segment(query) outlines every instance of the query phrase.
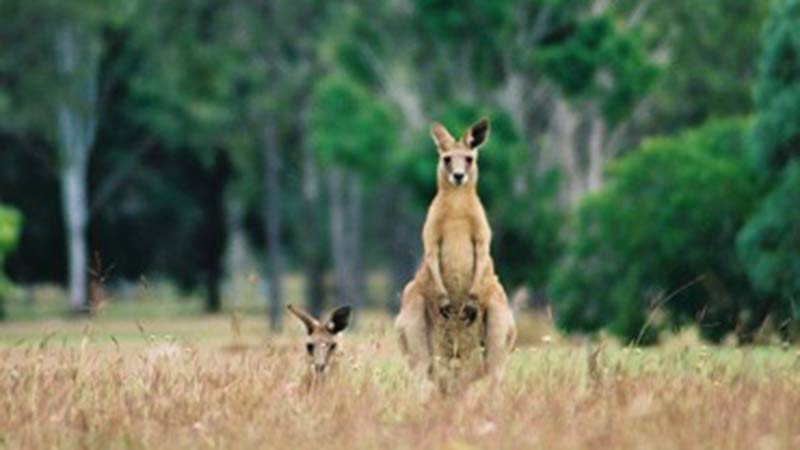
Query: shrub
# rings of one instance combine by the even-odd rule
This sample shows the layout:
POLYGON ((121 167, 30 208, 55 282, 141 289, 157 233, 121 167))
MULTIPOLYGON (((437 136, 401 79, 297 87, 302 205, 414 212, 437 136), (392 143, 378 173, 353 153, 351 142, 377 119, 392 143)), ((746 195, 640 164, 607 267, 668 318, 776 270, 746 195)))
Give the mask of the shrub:
POLYGON ((800 299, 800 201, 800 87, 800 0, 783 0, 776 3, 771 15, 764 28, 758 82, 756 88, 756 102, 759 113, 754 132, 754 161, 768 193, 738 236, 738 250, 753 285, 764 298, 763 315, 771 314, 784 333, 796 329, 796 325, 789 327, 800 315, 797 310, 800 299))
POLYGON ((585 199, 578 207, 566 252, 549 286, 559 326, 569 330, 594 331, 607 326, 615 334, 631 340, 654 341, 659 327, 680 325, 698 321, 705 336, 717 339, 733 329, 753 311, 757 300, 750 289, 742 266, 736 256, 735 235, 754 205, 757 194, 746 160, 747 123, 743 119, 713 122, 675 137, 646 140, 638 150, 619 160, 609 168, 609 181, 603 189, 585 199), (660 314, 651 316, 664 319, 650 325, 648 334, 639 337, 652 310, 657 307, 660 314))

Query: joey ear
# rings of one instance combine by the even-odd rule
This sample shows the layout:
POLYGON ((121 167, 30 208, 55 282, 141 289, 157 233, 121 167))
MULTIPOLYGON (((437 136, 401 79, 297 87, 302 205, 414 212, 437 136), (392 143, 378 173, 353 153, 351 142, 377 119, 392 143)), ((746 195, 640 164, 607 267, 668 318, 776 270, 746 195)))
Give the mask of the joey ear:
POLYGON ((455 142, 455 140, 452 136, 442 124, 438 122, 436 122, 431 125, 431 135, 439 151, 445 150, 455 142))
POLYGON ((331 315, 330 320, 326 323, 326 328, 331 334, 336 334, 346 329, 349 324, 351 313, 351 306, 343 306, 336 309, 331 315))
POLYGON ((490 128, 488 118, 484 117, 470 127, 464 136, 463 141, 470 149, 476 149, 485 143, 488 139, 490 128))
POLYGON ((308 334, 312 334, 315 329, 319 326, 319 322, 311 316, 303 311, 297 309, 292 305, 287 305, 287 309, 305 325, 308 334))

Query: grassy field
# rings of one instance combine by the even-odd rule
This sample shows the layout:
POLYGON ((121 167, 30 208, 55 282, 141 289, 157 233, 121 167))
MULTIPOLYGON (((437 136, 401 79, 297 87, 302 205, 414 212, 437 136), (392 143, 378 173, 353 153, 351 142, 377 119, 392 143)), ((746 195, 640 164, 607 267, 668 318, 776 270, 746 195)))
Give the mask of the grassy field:
POLYGON ((269 336, 261 319, 233 316, 199 317, 188 319, 149 319, 136 322, 108 318, 93 322, 55 320, 13 323, 0 327, 0 448, 62 449, 79 448, 112 448, 439 449, 580 449, 779 449, 800 448, 800 355, 794 347, 716 348, 677 340, 662 347, 639 350, 623 348, 610 343, 592 347, 546 338, 550 345, 529 338, 512 354, 503 385, 494 389, 487 383, 477 383, 459 398, 441 399, 431 395, 401 361, 387 319, 364 317, 359 330, 343 336, 338 369, 320 390, 308 393, 300 382, 305 371, 301 326, 288 321, 283 335, 269 336))

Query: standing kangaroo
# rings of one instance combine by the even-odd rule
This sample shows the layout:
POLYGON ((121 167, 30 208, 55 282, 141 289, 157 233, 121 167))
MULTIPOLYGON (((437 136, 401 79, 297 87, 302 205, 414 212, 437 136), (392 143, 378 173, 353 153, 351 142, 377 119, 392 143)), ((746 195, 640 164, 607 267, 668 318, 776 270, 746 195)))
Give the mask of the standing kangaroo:
POLYGON ((404 287, 401 310, 394 324, 400 336, 400 344, 412 367, 424 369, 443 392, 452 391, 452 382, 463 383, 474 377, 464 377, 462 369, 468 361, 478 361, 477 376, 489 373, 498 377, 516 335, 514 320, 505 292, 496 275, 490 253, 491 230, 476 189, 478 176, 478 148, 487 141, 489 133, 488 119, 480 119, 458 141, 439 123, 432 124, 431 133, 438 150, 437 193, 430 206, 422 232, 424 259, 413 280, 404 287))

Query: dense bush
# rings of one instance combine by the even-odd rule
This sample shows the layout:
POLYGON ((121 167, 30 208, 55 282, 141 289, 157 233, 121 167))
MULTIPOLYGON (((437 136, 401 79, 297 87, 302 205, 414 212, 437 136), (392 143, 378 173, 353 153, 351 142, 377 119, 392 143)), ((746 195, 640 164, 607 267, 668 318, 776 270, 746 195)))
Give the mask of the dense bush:
POLYGON ((593 331, 607 325, 613 333, 627 339, 653 341, 658 329, 698 321, 705 336, 718 339, 749 319, 758 306, 736 254, 735 237, 743 222, 753 208, 758 194, 746 157, 747 123, 742 120, 728 120, 711 123, 675 137, 646 140, 638 150, 619 160, 609 168, 609 183, 600 191, 586 198, 579 206, 566 252, 551 282, 550 292, 560 326, 568 330, 593 331), (657 323, 648 324, 648 334, 640 335, 654 308, 658 308, 657 323))
POLYGON ((738 237, 740 255, 755 288, 773 301, 779 300, 775 306, 781 315, 799 319, 800 315, 796 309, 800 307, 800 162, 792 164, 787 170, 776 188, 764 198, 756 212, 741 231, 738 237))
POLYGON ((783 0, 776 4, 764 29, 758 82, 756 88, 756 102, 759 112, 754 132, 754 160, 768 193, 739 235, 738 240, 739 253, 746 266, 748 275, 753 285, 765 299, 765 311, 772 313, 776 322, 785 331, 796 328, 795 322, 800 316, 797 310, 800 302, 800 0, 783 0))

